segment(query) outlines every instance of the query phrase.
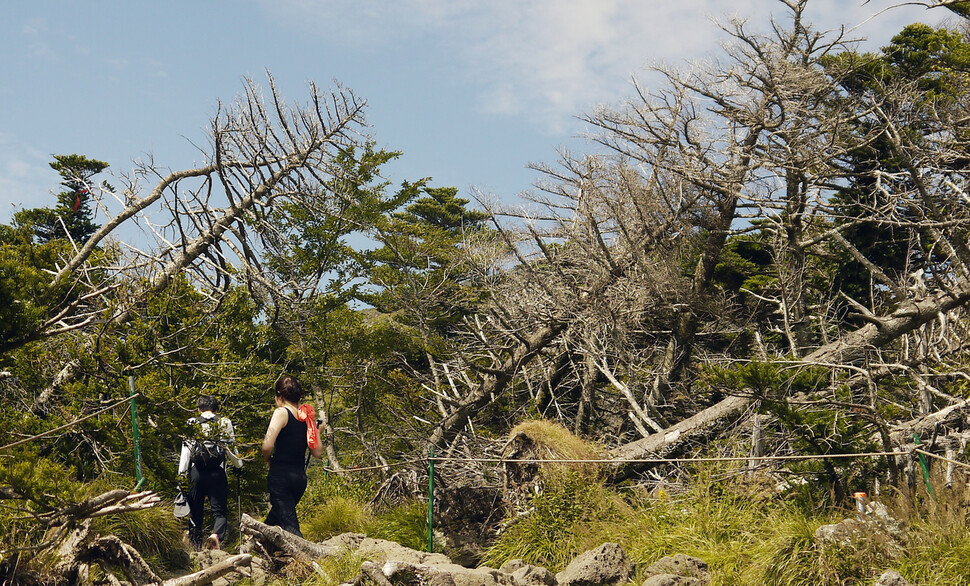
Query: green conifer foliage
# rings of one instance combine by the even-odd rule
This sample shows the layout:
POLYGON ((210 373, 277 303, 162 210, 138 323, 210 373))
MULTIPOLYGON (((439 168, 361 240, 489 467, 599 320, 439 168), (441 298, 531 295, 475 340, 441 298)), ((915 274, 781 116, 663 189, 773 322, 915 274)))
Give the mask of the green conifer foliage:
POLYGON ((82 243, 97 230, 98 226, 93 220, 94 213, 91 207, 92 198, 91 191, 94 187, 91 182, 93 177, 108 167, 108 163, 75 154, 69 155, 55 155, 55 161, 49 164, 62 177, 61 185, 66 189, 56 194, 57 206, 23 210, 14 215, 14 224, 31 230, 38 242, 45 243, 54 239, 68 237, 76 243, 82 243))

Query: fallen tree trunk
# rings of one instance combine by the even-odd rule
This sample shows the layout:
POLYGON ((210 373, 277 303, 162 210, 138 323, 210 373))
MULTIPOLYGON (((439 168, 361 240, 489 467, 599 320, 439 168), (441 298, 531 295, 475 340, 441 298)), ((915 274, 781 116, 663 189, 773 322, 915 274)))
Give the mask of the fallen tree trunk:
POLYGON ((749 409, 753 402, 749 397, 732 396, 668 428, 661 433, 657 433, 632 443, 614 449, 609 456, 618 461, 611 475, 615 482, 626 478, 635 471, 649 468, 658 463, 644 462, 630 462, 635 460, 674 458, 683 455, 689 447, 694 446, 717 435, 739 418, 749 409))
POLYGON ((241 518, 240 529, 241 533, 252 536, 268 550, 276 550, 294 558, 309 563, 316 559, 337 555, 340 549, 339 547, 311 542, 296 535, 285 531, 281 527, 265 525, 245 513, 241 518))
POLYGON ((915 419, 900 423, 890 428, 890 437, 895 445, 902 445, 913 444, 913 435, 918 434, 923 438, 927 438, 937 431, 939 426, 948 427, 955 431, 962 431, 962 424, 970 408, 970 400, 964 400, 940 410, 915 419))
POLYGON ((232 572, 236 572, 245 576, 249 574, 248 570, 252 561, 252 556, 249 554, 238 554, 193 574, 167 580, 162 583, 162 586, 202 586, 210 583, 232 572))

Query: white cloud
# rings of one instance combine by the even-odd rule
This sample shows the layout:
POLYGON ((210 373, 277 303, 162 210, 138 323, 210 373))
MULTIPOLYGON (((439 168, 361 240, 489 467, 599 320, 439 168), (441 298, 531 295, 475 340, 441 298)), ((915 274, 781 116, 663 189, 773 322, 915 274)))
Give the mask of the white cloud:
POLYGON ((56 55, 51 47, 48 37, 50 34, 48 24, 45 19, 35 18, 27 21, 21 26, 20 31, 23 38, 23 44, 27 49, 31 56, 49 60, 56 58, 56 55))
MULTIPOLYGON (((483 112, 514 116, 528 115, 554 131, 567 118, 588 110, 595 102, 614 102, 630 93, 629 81, 634 74, 643 72, 644 66, 665 62, 677 64, 715 52, 723 33, 710 21, 713 17, 725 22, 733 15, 748 19, 750 28, 766 31, 772 12, 782 24, 788 24, 787 8, 775 0, 737 0, 728 7, 719 0, 494 0, 399 0, 391 4, 380 0, 335 0, 324 3, 313 0, 261 0, 270 13, 317 31, 322 36, 389 49, 399 45, 433 42, 461 61, 466 83, 476 89, 478 108, 483 112)), ((865 24, 851 36, 872 35, 878 48, 906 23, 922 18, 940 19, 942 14, 904 8, 890 10, 867 23, 868 18, 885 6, 854 0, 815 0, 809 3, 808 20, 823 30, 865 24)))

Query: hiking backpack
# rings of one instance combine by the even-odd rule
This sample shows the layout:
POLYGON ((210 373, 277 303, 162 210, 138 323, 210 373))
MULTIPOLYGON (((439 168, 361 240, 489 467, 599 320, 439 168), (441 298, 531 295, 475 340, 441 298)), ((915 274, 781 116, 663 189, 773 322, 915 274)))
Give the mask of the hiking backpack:
POLYGON ((224 441, 221 437, 221 427, 219 418, 209 420, 193 420, 193 424, 198 426, 196 437, 192 443, 191 463, 199 469, 204 470, 222 466, 226 459, 224 441))

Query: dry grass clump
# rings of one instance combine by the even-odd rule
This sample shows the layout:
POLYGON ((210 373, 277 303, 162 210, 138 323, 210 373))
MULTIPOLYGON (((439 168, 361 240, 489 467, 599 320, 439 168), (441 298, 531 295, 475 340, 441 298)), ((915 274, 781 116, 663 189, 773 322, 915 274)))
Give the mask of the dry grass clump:
POLYGON ((531 439, 537 453, 553 459, 574 460, 601 459, 604 455, 604 451, 601 446, 579 438, 559 423, 545 420, 529 420, 516 425, 510 432, 510 438, 523 434, 531 439))
MULTIPOLYGON (((601 446, 578 437, 563 426, 555 422, 543 420, 528 420, 517 425, 510 432, 504 453, 504 457, 515 460, 565 460, 562 465, 545 462, 537 462, 537 467, 528 468, 528 466, 518 463, 523 480, 528 480, 540 467, 548 473, 553 469, 594 476, 598 476, 602 465, 596 462, 584 463, 580 461, 604 459, 605 451, 601 446)), ((511 476, 517 476, 514 470, 511 476)))

